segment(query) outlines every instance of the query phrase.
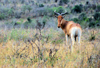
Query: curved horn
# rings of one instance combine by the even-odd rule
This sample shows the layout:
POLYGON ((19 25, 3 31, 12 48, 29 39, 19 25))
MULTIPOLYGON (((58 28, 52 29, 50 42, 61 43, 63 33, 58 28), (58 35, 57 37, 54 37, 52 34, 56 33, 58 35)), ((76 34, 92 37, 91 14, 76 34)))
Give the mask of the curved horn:
POLYGON ((56 9, 54 12, 56 15, 60 15, 60 14, 56 12, 56 9))
POLYGON ((69 14, 68 13, 66 10, 65 13, 61 13, 61 15, 69 14))

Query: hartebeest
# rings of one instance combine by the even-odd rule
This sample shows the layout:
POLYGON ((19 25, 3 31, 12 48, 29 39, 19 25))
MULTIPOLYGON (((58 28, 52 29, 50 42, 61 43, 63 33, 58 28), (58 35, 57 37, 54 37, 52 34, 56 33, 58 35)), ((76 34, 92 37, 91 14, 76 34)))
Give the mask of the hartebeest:
POLYGON ((80 44, 81 37, 82 31, 81 26, 77 23, 72 22, 74 21, 67 21, 63 19, 65 14, 69 14, 67 12, 65 13, 58 13, 54 11, 56 18, 57 16, 58 22, 58 28, 60 28, 64 31, 66 39, 66 45, 68 41, 68 37, 70 37, 72 42, 71 47, 71 51, 73 51, 74 40, 75 41, 76 41, 76 37, 78 37, 78 43, 80 44))

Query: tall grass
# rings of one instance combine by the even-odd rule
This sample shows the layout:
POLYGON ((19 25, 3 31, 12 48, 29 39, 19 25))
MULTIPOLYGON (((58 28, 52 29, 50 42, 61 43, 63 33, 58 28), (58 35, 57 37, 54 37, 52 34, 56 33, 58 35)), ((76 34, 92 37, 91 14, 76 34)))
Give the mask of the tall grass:
MULTIPOLYGON (((54 29, 50 28, 49 29, 48 28, 44 34, 44 29, 42 30, 41 35, 42 35, 40 39, 37 39, 41 36, 40 35, 38 31, 39 30, 23 29, 25 30, 18 29, 20 30, 15 29, 9 30, 6 32, 2 32, 2 34, 0 36, 1 39, 8 38, 7 42, 1 41, 0 46, 0 67, 11 68, 12 66, 12 68, 16 67, 21 68, 32 68, 43 67, 50 68, 54 67, 63 68, 75 68, 80 67, 78 68, 84 67, 82 68, 93 67, 98 68, 99 64, 100 50, 99 51, 100 46, 98 46, 99 44, 99 34, 97 34, 95 40, 91 42, 89 40, 88 34, 92 34, 91 33, 92 30, 87 30, 90 32, 86 32, 85 28, 84 30, 82 31, 86 33, 83 33, 82 38, 80 49, 79 48, 79 47, 76 43, 74 46, 74 50, 72 54, 70 54, 70 48, 68 48, 66 47, 71 45, 65 45, 65 40, 63 36, 64 36, 60 31, 52 30, 54 29), (4 34, 7 33, 9 34, 4 34), (62 41, 59 41, 60 40, 62 41), (57 42, 54 42, 55 41, 57 42)), ((94 29, 96 30, 95 33, 97 33, 96 31, 100 32, 100 30, 96 29, 98 30, 94 29)))

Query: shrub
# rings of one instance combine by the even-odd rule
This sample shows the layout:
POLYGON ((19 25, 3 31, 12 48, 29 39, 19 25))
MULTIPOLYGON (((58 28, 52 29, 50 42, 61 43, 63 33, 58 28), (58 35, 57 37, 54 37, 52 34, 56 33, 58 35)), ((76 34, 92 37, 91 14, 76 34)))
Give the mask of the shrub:
POLYGON ((9 11, 10 9, 3 7, 1 7, 0 10, 0 18, 1 20, 6 18, 9 17, 9 11))
POLYGON ((100 5, 97 5, 97 10, 100 11, 100 5))
POLYGON ((63 3, 67 4, 69 1, 70 0, 63 0, 63 3))
POLYGON ((20 20, 23 24, 24 19, 21 18, 20 20))
POLYGON ((19 35, 17 30, 12 30, 10 38, 15 40, 19 39, 19 35))
POLYGON ((22 30, 18 29, 20 30, 14 29, 11 31, 12 32, 7 35, 11 38, 9 39, 17 40, 24 39, 22 40, 26 39, 29 33, 28 31, 27 34, 25 30, 22 30))
POLYGON ((71 10, 78 13, 81 13, 82 11, 82 10, 81 6, 77 5, 75 5, 75 7, 71 10))
POLYGON ((46 16, 43 17, 42 25, 43 23, 43 28, 44 28, 47 22, 48 17, 46 16))
POLYGON ((30 24, 32 22, 29 16, 27 19, 27 20, 30 24))
POLYGON ((11 15, 11 18, 14 14, 14 12, 13 8, 9 8, 1 7, 0 10, 0 16, 1 18, 0 19, 9 18, 11 15))
POLYGON ((61 6, 57 7, 47 8, 42 8, 39 10, 38 11, 38 15, 41 16, 47 16, 47 15, 52 17, 54 14, 55 9, 57 11, 55 12, 61 13, 66 11, 64 10, 65 8, 61 6))
POLYGON ((90 37, 89 39, 90 41, 95 40, 95 36, 94 32, 93 32, 90 37))
POLYGON ((40 30, 44 28, 47 22, 47 16, 45 16, 40 20, 42 21, 36 20, 37 26, 36 24, 36 29, 39 29, 40 30))
POLYGON ((27 5, 23 5, 25 6, 22 6, 21 10, 22 10, 25 15, 25 11, 27 10, 27 5))
POLYGON ((30 5, 28 5, 27 8, 29 11, 29 13, 32 9, 30 5))
POLYGON ((55 11, 51 8, 48 8, 44 10, 47 10, 47 15, 49 16, 53 16, 54 12, 55 11))
POLYGON ((98 12, 97 12, 93 15, 95 20, 100 20, 100 13, 98 12))
POLYGON ((85 21, 88 22, 89 22, 89 18, 86 18, 85 21))
POLYGON ((12 8, 8 10, 8 14, 9 16, 13 16, 14 14, 14 9, 12 8))
POLYGON ((97 23, 93 21, 89 23, 89 27, 95 27, 96 24, 97 23))
POLYGON ((74 22, 78 22, 80 20, 78 18, 74 18, 72 19, 74 22))
POLYGON ((81 13, 78 18, 78 19, 83 20, 85 20, 87 17, 85 13, 81 13))
POLYGON ((78 5, 82 8, 83 8, 83 4, 78 5))
POLYGON ((88 23, 84 21, 81 21, 80 24, 82 27, 83 28, 84 28, 88 27, 88 23))
POLYGON ((15 22, 18 24, 22 24, 22 22, 17 22, 19 21, 15 22))
POLYGON ((59 6, 63 5, 63 0, 59 0, 58 3, 58 5, 61 5, 59 6))
POLYGON ((15 14, 15 18, 21 18, 21 12, 17 12, 16 10, 15 14))
POLYGON ((96 5, 94 4, 93 3, 91 7, 93 7, 91 8, 95 10, 96 9, 96 5))
POLYGON ((63 40, 61 39, 55 39, 57 40, 53 40, 52 43, 55 44, 59 44, 63 43, 63 40))
POLYGON ((62 6, 58 6, 60 7, 55 8, 56 12, 61 13, 65 12, 63 7, 62 6))
POLYGON ((92 18, 93 17, 89 18, 89 22, 93 22, 95 20, 92 18))
POLYGON ((89 1, 86 1, 86 5, 90 4, 89 3, 89 1))
POLYGON ((55 0, 56 3, 58 0, 55 0))
POLYGON ((29 5, 26 5, 22 6, 21 10, 22 10, 25 15, 26 10, 28 10, 30 12, 32 9, 33 8, 29 5))
POLYGON ((41 11, 40 9, 39 14, 40 15, 41 14, 45 16, 48 15, 49 16, 53 16, 54 14, 55 9, 57 11, 55 12, 61 13, 66 11, 64 10, 65 8, 61 6, 58 7, 46 8, 41 11))
POLYGON ((36 21, 34 19, 32 20, 29 18, 31 21, 31 23, 27 18, 27 21, 23 24, 25 28, 34 28, 36 25, 36 21))
POLYGON ((43 4, 39 4, 39 7, 44 7, 44 5, 43 4))
POLYGON ((22 5, 25 1, 24 0, 20 0, 21 2, 22 5))
POLYGON ((0 20, 5 19, 5 17, 6 17, 4 13, 0 13, 0 20))

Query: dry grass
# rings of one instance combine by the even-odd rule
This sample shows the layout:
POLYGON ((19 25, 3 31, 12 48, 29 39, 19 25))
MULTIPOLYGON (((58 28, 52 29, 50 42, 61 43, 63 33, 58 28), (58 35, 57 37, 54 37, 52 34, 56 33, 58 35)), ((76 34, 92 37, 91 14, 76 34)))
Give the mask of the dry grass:
MULTIPOLYGON (((64 36, 61 32, 51 29, 42 30, 42 35, 46 36, 49 35, 49 39, 46 43, 46 38, 42 38, 41 40, 38 39, 39 37, 39 34, 38 37, 37 35, 38 38, 34 38, 36 37, 35 35, 34 37, 35 33, 38 33, 37 30, 32 30, 30 29, 26 30, 22 30, 25 31, 23 35, 27 36, 24 38, 26 39, 17 39, 17 40, 12 38, 11 40, 10 37, 11 37, 10 35, 8 36, 7 34, 10 34, 12 30, 10 31, 2 31, 1 29, 2 33, 0 35, 0 39, 3 39, 0 44, 0 68, 53 68, 51 67, 58 68, 99 68, 100 66, 100 45, 99 47, 100 41, 100 29, 84 29, 83 32, 81 44, 80 49, 79 48, 76 42, 74 46, 73 45, 74 49, 73 47, 74 50, 72 54, 70 54, 70 48, 67 48, 66 44, 65 46, 65 38, 61 36, 63 35, 64 36), (91 41, 89 41, 89 38, 93 30, 95 30, 94 31, 96 38, 95 40, 91 41), (8 38, 5 42, 4 39, 5 37, 9 37, 8 38), (55 42, 51 42, 55 40, 55 41, 58 40, 55 45, 55 42), (62 43, 59 43, 59 39, 63 40, 61 41, 60 42, 62 43)), ((17 36, 20 36, 20 33, 18 33, 19 35, 17 36)))

